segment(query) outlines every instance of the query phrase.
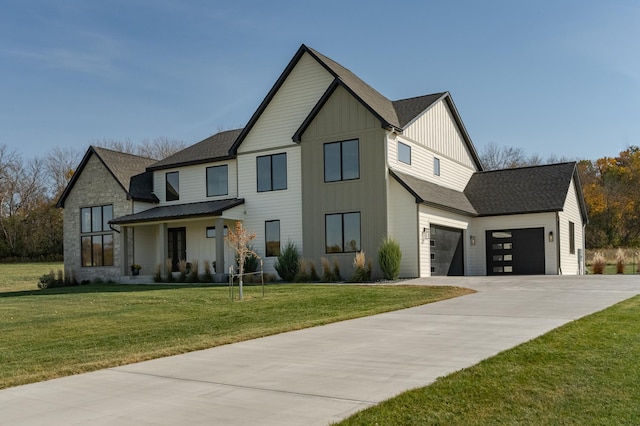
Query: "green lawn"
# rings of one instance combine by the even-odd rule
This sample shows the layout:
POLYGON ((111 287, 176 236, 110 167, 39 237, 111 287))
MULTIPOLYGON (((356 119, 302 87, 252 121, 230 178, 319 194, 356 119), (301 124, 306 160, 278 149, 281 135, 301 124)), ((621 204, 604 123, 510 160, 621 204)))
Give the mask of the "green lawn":
POLYGON ((58 262, 50 263, 18 263, 0 264, 0 292, 27 290, 37 289, 37 284, 41 275, 49 273, 52 269, 55 273, 63 268, 63 264, 58 262))
POLYGON ((410 391, 357 414, 343 422, 339 426, 359 425, 640 425, 640 297, 635 297, 606 310, 566 325, 534 340, 437 381, 431 386, 410 391))
MULTIPOLYGON (((245 287, 245 301, 231 303, 227 287, 175 285, 96 285, 40 290, 36 287, 37 277, 49 271, 49 264, 35 274, 30 264, 22 271, 18 268, 14 270, 16 277, 36 274, 26 290, 26 283, 8 280, 0 284, 0 388, 6 387, 196 350, 302 328, 409 307, 466 294, 471 290, 449 287, 318 285, 267 285, 265 297, 261 297, 261 286, 245 287)), ((7 280, 8 265, 0 265, 7 280)))

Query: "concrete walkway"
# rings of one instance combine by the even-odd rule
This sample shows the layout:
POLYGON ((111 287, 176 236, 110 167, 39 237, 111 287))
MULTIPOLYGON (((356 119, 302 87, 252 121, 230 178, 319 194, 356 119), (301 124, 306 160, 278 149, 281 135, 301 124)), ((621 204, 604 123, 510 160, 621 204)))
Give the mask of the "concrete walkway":
POLYGON ((425 285, 458 285, 475 289, 479 293, 419 307, 298 331, 216 348, 8 389, 0 391, 0 424, 21 425, 205 425, 326 425, 411 388, 427 385, 436 379, 529 340, 570 321, 600 310, 640 293, 640 276, 604 276, 561 277, 551 276, 504 278, 473 277, 412 280, 406 283, 425 285))

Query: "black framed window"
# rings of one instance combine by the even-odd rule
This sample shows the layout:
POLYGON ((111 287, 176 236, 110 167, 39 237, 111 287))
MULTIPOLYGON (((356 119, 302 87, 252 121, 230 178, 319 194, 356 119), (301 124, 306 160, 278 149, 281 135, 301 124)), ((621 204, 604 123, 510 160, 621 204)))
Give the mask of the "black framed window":
POLYGON ((228 195, 228 165, 222 165, 218 166, 206 167, 207 196, 208 197, 224 195, 228 195))
POLYGON ((434 157, 433 167, 434 175, 436 176, 440 176, 440 159, 436 157, 434 157))
POLYGON ((81 264, 83 267, 106 266, 113 266, 114 262, 113 247, 113 232, 108 223, 113 217, 113 205, 103 205, 101 206, 85 207, 81 209, 81 264))
POLYGON ((570 254, 575 254, 575 226, 574 222, 569 221, 569 244, 570 254))
POLYGON ((286 153, 279 153, 281 154, 276 154, 257 157, 257 188, 258 192, 262 192, 279 190, 283 190, 287 189, 287 160, 286 153))
POLYGON ((411 165, 411 147, 408 145, 401 142, 398 142, 397 153, 398 157, 398 161, 411 165))
POLYGON ((280 255, 280 220, 273 220, 271 221, 265 221, 265 252, 267 257, 274 257, 280 255))
POLYGON ((341 253, 356 252, 360 251, 361 244, 360 215, 359 211, 352 213, 329 214, 325 215, 325 241, 326 253, 341 253))
MULTIPOLYGON (((216 238, 217 236, 217 231, 215 226, 211 226, 206 228, 206 238, 216 238)), ((226 237, 228 234, 228 226, 224 225, 223 233, 223 237, 226 237)))
POLYGON ((179 171, 171 172, 166 173, 166 201, 174 201, 179 200, 179 171))
POLYGON ((359 142, 357 139, 347 141, 327 143, 324 144, 324 182, 330 182, 358 179, 360 177, 359 172, 359 142))

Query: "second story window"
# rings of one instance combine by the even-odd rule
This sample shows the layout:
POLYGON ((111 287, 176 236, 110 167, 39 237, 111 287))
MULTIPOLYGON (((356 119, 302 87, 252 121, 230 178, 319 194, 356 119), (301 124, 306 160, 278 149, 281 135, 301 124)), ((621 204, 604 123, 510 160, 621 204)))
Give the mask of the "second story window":
POLYGON ((175 171, 177 172, 172 172, 166 173, 166 201, 174 201, 179 200, 179 172, 175 171))
POLYGON ((257 157, 257 191, 262 192, 279 190, 283 190, 287 189, 287 160, 286 153, 279 153, 281 154, 276 154, 257 157))
POLYGON ((328 143, 324 144, 324 181, 329 182, 358 179, 360 177, 359 172, 359 142, 357 139, 347 141, 328 143))
POLYGON ((436 157, 434 157, 433 167, 434 175, 436 176, 440 176, 440 159, 436 157))
POLYGON ((215 166, 206 168, 207 196, 208 197, 226 195, 228 194, 228 165, 222 165, 220 166, 215 166))
POLYGON ((411 147, 408 145, 401 142, 398 142, 397 152, 398 160, 409 165, 411 165, 411 147))

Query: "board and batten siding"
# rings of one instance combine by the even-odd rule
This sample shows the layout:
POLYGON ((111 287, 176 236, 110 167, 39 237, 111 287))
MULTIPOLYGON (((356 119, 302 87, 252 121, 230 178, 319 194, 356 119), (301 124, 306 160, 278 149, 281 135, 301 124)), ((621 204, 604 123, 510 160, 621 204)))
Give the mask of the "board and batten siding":
MULTIPOLYGON (((419 228, 421 233, 423 228, 430 230, 431 225, 434 225, 463 230, 464 275, 473 275, 470 271, 474 270, 469 263, 469 255, 476 246, 471 247, 469 243, 469 234, 473 232, 472 222, 473 218, 422 204, 420 203, 418 213, 419 228)), ((419 243, 420 277, 426 277, 431 276, 430 245, 430 238, 424 238, 420 237, 419 243)))
POLYGON ((558 213, 559 221, 560 262, 560 269, 562 274, 567 275, 576 275, 580 273, 578 258, 578 251, 584 248, 583 224, 576 191, 576 186, 573 179, 571 179, 563 211, 558 213), (570 254, 570 243, 569 222, 574 222, 575 238, 575 252, 570 254))
POLYGON ((380 242, 387 232, 387 217, 385 139, 385 132, 377 119, 342 87, 338 87, 324 105, 304 133, 300 144, 302 148, 302 188, 304 257, 312 261, 318 265, 322 257, 338 260, 344 278, 349 278, 352 274, 354 253, 327 254, 325 246, 325 215, 335 213, 361 212, 361 248, 373 265, 373 277, 380 277, 380 269, 375 259, 380 242), (324 183, 324 143, 359 139, 359 149, 360 179, 324 183))
POLYGON ((417 177, 424 180, 452 189, 462 192, 476 169, 468 166, 432 151, 424 145, 406 138, 402 135, 395 135, 390 132, 387 141, 388 163, 391 168, 417 177), (398 143, 402 143, 411 147, 411 164, 407 164, 398 160, 398 143), (436 176, 434 173, 434 158, 438 157, 440 161, 440 175, 436 176))
POLYGON ((293 143, 292 138, 294 134, 319 100, 333 80, 333 76, 314 59, 305 52, 256 122, 238 149, 238 154, 278 147, 286 143, 293 143))
POLYGON ((227 161, 215 162, 155 171, 153 180, 154 192, 160 201, 160 205, 171 205, 218 200, 238 197, 236 160, 229 160, 227 161), (221 165, 228 165, 228 194, 219 196, 207 197, 206 168, 221 165), (166 173, 179 171, 179 200, 166 202, 166 173))
POLYGON ((399 244, 402 254, 400 269, 400 278, 406 278, 416 277, 420 276, 419 266, 419 247, 420 229, 418 226, 418 205, 414 197, 392 177, 389 177, 388 182, 387 198, 388 224, 388 236, 394 239, 399 244))
POLYGON ((475 170, 475 165, 471 155, 454 118, 453 114, 444 100, 440 100, 420 116, 403 131, 403 135, 407 138, 422 144, 430 150, 438 154, 442 154, 451 159, 475 170))
POLYGON ((257 234, 253 244, 255 250, 264 261, 265 272, 274 273, 273 263, 276 257, 265 257, 265 221, 280 220, 280 240, 282 249, 290 242, 295 243, 300 253, 302 249, 302 215, 300 154, 301 148, 296 144, 292 143, 283 147, 257 153, 238 155, 238 166, 241 171, 238 176, 238 184, 240 196, 245 199, 245 204, 236 209, 242 208, 244 212, 241 218, 244 228, 257 234), (261 192, 257 192, 257 156, 286 153, 287 157, 287 189, 281 190, 261 192))
POLYGON ((549 212, 547 213, 539 213, 485 217, 474 218, 474 235, 476 238, 476 244, 473 249, 469 253, 469 275, 487 275, 486 266, 486 231, 491 230, 499 230, 533 228, 544 228, 545 241, 544 245, 545 249, 545 274, 549 274, 553 275, 557 274, 557 243, 548 241, 547 236, 550 231, 557 233, 556 226, 556 212, 549 212))

